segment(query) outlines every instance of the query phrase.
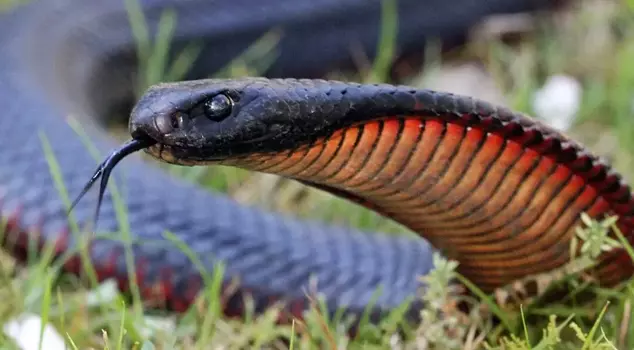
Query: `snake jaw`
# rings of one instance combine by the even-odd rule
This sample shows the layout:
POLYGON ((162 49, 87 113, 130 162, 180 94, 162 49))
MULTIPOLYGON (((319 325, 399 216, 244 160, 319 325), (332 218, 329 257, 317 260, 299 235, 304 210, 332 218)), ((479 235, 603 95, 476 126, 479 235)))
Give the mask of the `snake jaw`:
POLYGON ((196 156, 196 151, 201 151, 204 155, 209 149, 182 148, 162 143, 157 143, 144 149, 145 153, 158 160, 169 164, 183 166, 199 166, 204 165, 219 164, 228 158, 232 158, 228 156, 217 155, 216 157, 210 156, 200 157, 202 156, 196 156))
POLYGON ((175 165, 188 166, 192 166, 199 165, 199 163, 195 161, 182 157, 177 156, 176 153, 177 148, 166 144, 156 143, 144 149, 144 152, 156 159, 167 163, 175 165))

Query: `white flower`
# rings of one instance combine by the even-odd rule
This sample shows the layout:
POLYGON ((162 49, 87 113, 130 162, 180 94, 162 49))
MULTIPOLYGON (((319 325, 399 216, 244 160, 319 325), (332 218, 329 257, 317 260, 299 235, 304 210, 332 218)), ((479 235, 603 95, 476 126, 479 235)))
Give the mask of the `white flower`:
POLYGON ((566 132, 572 124, 580 108, 582 93, 582 88, 579 82, 570 76, 562 75, 554 75, 549 78, 541 89, 535 93, 533 101, 533 109, 537 117, 543 120, 553 127, 566 132))
MULTIPOLYGON (((40 337, 39 337, 42 324, 42 320, 38 315, 32 314, 23 314, 8 322, 3 326, 4 333, 16 343, 21 350, 35 350, 39 349, 40 337)), ((44 331, 42 335, 42 348, 49 350, 66 350, 65 340, 52 326, 48 324, 44 326, 44 331)))

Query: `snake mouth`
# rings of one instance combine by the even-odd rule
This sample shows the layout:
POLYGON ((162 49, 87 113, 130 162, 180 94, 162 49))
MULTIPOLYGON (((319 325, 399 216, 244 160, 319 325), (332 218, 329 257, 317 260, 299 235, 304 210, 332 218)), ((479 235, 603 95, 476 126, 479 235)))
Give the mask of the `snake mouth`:
POLYGON ((155 143, 144 149, 145 153, 160 161, 175 165, 188 166, 206 165, 219 163, 227 159, 227 156, 217 155, 210 155, 211 151, 207 153, 208 149, 195 149, 176 146, 163 143, 155 143))
POLYGON ((184 153, 184 149, 166 144, 162 143, 156 143, 144 149, 145 152, 151 156, 159 160, 170 164, 179 165, 195 165, 195 162, 189 161, 184 157, 178 156, 176 155, 184 153))

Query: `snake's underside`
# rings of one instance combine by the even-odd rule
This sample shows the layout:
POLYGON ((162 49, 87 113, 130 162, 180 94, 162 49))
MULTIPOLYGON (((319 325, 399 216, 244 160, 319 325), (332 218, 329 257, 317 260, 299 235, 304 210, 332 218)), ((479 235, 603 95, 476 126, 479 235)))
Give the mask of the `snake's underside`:
MULTIPOLYGON (((378 206, 377 210, 419 232, 449 256, 459 259, 462 271, 488 291, 530 273, 546 271, 564 263, 568 257, 568 243, 583 211, 595 216, 618 213, 623 231, 630 236, 634 209, 630 192, 618 175, 582 147, 546 127, 502 109, 445 94, 420 100, 428 104, 427 115, 401 115, 349 126, 310 146, 275 156, 255 155, 234 165, 296 178, 311 183, 339 184, 378 206), (473 104, 461 110, 466 101, 473 104)), ((316 286, 332 311, 342 306, 353 312, 363 311, 381 287, 376 306, 379 311, 390 310, 418 292, 420 277, 431 270, 433 245, 423 239, 396 237, 305 221, 243 205, 173 177, 137 158, 126 160, 115 172, 116 183, 125 201, 131 234, 139 243, 133 245, 138 283, 145 300, 162 300, 162 307, 183 312, 191 303, 203 284, 199 272, 187 256, 161 235, 168 229, 190 247, 210 273, 219 260, 226 264, 226 285, 238 279, 241 291, 255 298, 256 312, 281 299, 289 301, 289 310, 298 318, 307 306, 306 293, 316 286)), ((104 155, 116 146, 101 122, 131 99, 136 63, 133 39, 123 1, 42 0, 19 6, 0 18, 0 193, 2 218, 8 221, 3 245, 21 257, 28 246, 27 234, 37 234, 39 246, 53 242, 59 255, 78 244, 69 228, 65 205, 55 185, 43 150, 42 133, 50 144, 70 198, 77 196, 98 162, 65 118, 76 117, 91 140, 104 155)), ((269 29, 282 29, 280 53, 268 76, 315 77, 351 62, 351 45, 372 54, 379 34, 380 2, 365 0, 178 1, 140 0, 151 31, 155 31, 162 10, 174 9, 178 19, 174 49, 194 41, 204 47, 189 78, 203 78, 219 69, 269 29)), ((546 2, 494 0, 485 1, 403 0, 399 2, 399 50, 405 54, 420 51, 427 37, 455 37, 487 14, 528 10, 546 2)), ((129 288, 122 243, 101 239, 92 241, 89 252, 100 279, 115 277, 124 291, 129 288)), ((623 252, 606 255, 598 271, 604 282, 614 283, 632 275, 632 266, 623 252)), ((120 230, 110 193, 105 196, 97 231, 112 232, 120 230)), ((92 219, 94 207, 91 201, 83 201, 72 214, 82 227, 92 219)), ((241 292, 236 294, 223 305, 226 315, 239 315, 245 310, 241 292)), ((65 264, 66 271, 79 273, 81 264, 76 257, 65 264)))

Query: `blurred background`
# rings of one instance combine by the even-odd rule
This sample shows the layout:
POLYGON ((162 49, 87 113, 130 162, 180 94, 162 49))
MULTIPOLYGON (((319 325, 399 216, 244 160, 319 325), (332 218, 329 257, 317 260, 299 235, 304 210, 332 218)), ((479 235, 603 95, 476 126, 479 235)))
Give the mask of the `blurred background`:
MULTIPOLYGON (((395 59, 393 39, 397 21, 393 2, 385 2, 379 48, 372 60, 360 52, 349 69, 326 73, 327 78, 367 82, 400 83, 476 97, 526 113, 559 129, 610 161, 629 180, 633 180, 634 128, 634 0, 559 0, 538 11, 503 15, 487 16, 463 33, 446 38, 430 38, 421 54, 395 59)), ((225 192, 239 202, 309 218, 398 234, 410 234, 408 231, 372 212, 326 193, 277 176, 253 173, 227 167, 187 168, 161 165, 168 171, 213 190, 225 192)), ((634 335, 630 304, 634 299, 634 289, 626 286, 623 290, 606 292, 582 307, 559 304, 541 308, 533 314, 525 332, 520 327, 517 336, 532 335, 532 345, 539 344, 544 350, 551 341, 554 348, 577 349, 589 344, 585 349, 634 349, 634 335), (558 340, 548 323, 550 315, 558 315, 562 321, 571 314, 583 330, 584 338, 569 329, 567 341, 558 340), (604 318, 605 341, 592 327, 606 300, 618 299, 618 309, 604 318)), ((215 337, 210 347, 196 343, 193 334, 200 335, 200 319, 192 316, 163 328, 157 326, 147 333, 162 339, 143 343, 143 349, 183 347, 219 348, 286 347, 288 342, 277 342, 277 336, 288 337, 289 329, 275 326, 272 317, 266 315, 259 319, 237 325, 228 321, 215 321, 215 337)), ((453 339, 450 332, 436 338, 423 332, 406 346, 391 334, 372 330, 364 337, 351 341, 340 330, 320 327, 308 332, 313 337, 301 338, 298 346, 334 348, 481 348, 483 340, 468 336, 469 326, 465 326, 463 337, 453 339)), ((126 320, 116 307, 96 309, 80 302, 74 314, 76 321, 67 321, 67 335, 82 345, 77 348, 94 347, 101 348, 121 334, 123 325, 136 330, 137 322, 161 324, 166 320, 136 315, 126 320)), ((136 89, 138 95, 153 83, 181 78, 195 59, 196 50, 186 48, 170 67, 161 55, 170 39, 170 32, 183 21, 166 12, 158 37, 142 46, 147 49, 136 89)), ((260 75, 275 61, 278 32, 269 31, 216 75, 230 77, 260 75)), ((144 21, 140 8, 128 2, 132 27, 142 28, 144 21)), ((84 299, 75 292, 59 296, 70 305, 84 299)), ((500 349, 531 349, 529 345, 505 343, 500 349)), ((0 0, 0 11, 10 11, 17 2, 0 0)), ((113 126, 112 134, 125 138, 125 125, 113 126)), ((501 332, 488 334, 488 342, 498 342, 501 332)), ((148 339, 138 330, 127 334, 136 339, 148 339)), ((14 307, 7 307, 4 313, 14 315, 14 307)), ((516 317, 520 311, 516 308, 507 312, 516 317)), ((81 291, 90 296, 93 290, 81 291)), ((17 296, 4 293, 9 299, 17 296)))

